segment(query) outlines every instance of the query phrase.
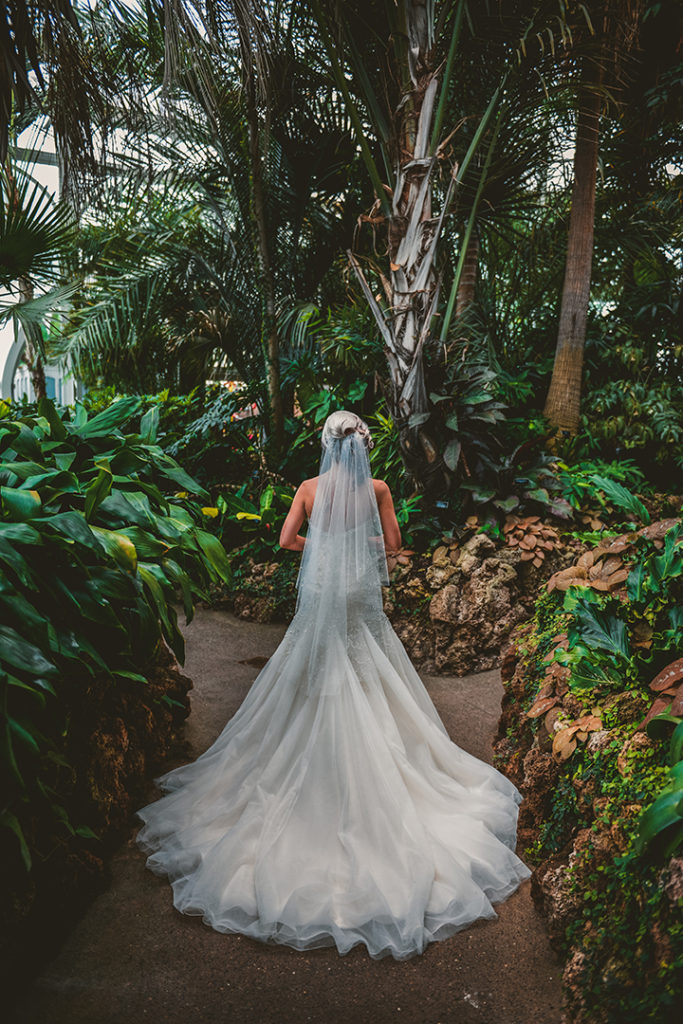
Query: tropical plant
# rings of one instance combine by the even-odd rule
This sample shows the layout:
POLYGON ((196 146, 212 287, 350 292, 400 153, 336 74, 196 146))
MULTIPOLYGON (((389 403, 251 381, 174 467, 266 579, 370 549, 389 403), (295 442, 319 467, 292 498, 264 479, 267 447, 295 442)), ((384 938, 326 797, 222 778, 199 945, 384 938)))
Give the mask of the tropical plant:
MULTIPOLYGON (((349 4, 313 4, 319 29, 336 83, 348 111, 375 194, 374 206, 365 221, 386 228, 388 248, 386 264, 374 266, 380 282, 380 295, 372 290, 357 256, 349 250, 349 260, 375 318, 387 357, 391 389, 388 398, 391 415, 398 427, 404 459, 411 473, 424 484, 425 471, 436 468, 437 450, 425 424, 429 409, 423 356, 432 344, 432 320, 438 312, 442 272, 439 262, 444 229, 456 200, 467 205, 467 221, 449 298, 441 323, 440 344, 445 345, 475 222, 477 210, 502 118, 503 69, 498 55, 499 78, 476 116, 479 126, 464 141, 461 160, 455 165, 450 148, 455 131, 445 132, 445 126, 455 119, 449 103, 465 17, 466 3, 440 6, 431 1, 427 3, 407 2, 390 7, 349 4), (476 157, 479 161, 473 194, 461 195, 460 186, 476 157), (443 172, 440 214, 433 216, 439 174, 443 172)), ((462 122, 468 121, 474 111, 468 110, 462 122)))
POLYGON ((43 365, 46 355, 45 333, 51 318, 58 312, 63 310, 74 291, 74 286, 63 282, 62 264, 73 246, 75 227, 73 212, 66 203, 56 201, 52 192, 33 178, 30 166, 15 166, 8 160, 0 169, 0 284, 9 296, 0 306, 0 324, 10 320, 16 332, 22 327, 25 343, 25 358, 30 369, 36 397, 45 397, 45 378, 43 365))
MULTIPOLYGON (((653 802, 643 810, 639 823, 639 830, 632 852, 637 856, 647 852, 651 854, 655 849, 660 857, 675 855, 683 844, 683 719, 679 700, 677 713, 670 711, 661 713, 651 719, 647 726, 648 735, 656 739, 664 738, 670 731, 669 760, 670 768, 666 782, 661 791, 653 802)), ((675 665, 679 671, 681 664, 680 659, 675 665)))
POLYGON ((269 483, 255 499, 249 496, 248 485, 244 484, 234 492, 226 492, 218 496, 217 508, 227 519, 232 529, 225 523, 223 527, 223 541, 234 549, 239 549, 240 561, 246 556, 257 562, 272 560, 280 555, 279 537, 281 528, 294 496, 294 491, 283 486, 269 483))
POLYGON ((60 696, 66 686, 87 685, 89 679, 105 677, 114 687, 119 679, 145 684, 145 672, 162 637, 181 661, 185 650, 174 604, 179 594, 188 620, 192 617, 195 598, 204 596, 209 582, 231 578, 226 555, 218 539, 206 527, 216 510, 200 504, 208 495, 156 442, 158 411, 152 408, 143 416, 138 432, 123 433, 121 429, 140 408, 141 400, 129 397, 89 418, 83 406, 59 415, 51 402, 42 399, 36 413, 15 418, 7 406, 0 422, 0 604, 4 612, 0 638, 1 761, 7 787, 1 821, 18 839, 26 868, 31 867, 31 852, 21 826, 23 811, 36 800, 73 832, 76 828, 61 805, 59 792, 48 787, 55 763, 61 763, 69 725, 60 696), (179 490, 195 498, 178 497, 179 490))

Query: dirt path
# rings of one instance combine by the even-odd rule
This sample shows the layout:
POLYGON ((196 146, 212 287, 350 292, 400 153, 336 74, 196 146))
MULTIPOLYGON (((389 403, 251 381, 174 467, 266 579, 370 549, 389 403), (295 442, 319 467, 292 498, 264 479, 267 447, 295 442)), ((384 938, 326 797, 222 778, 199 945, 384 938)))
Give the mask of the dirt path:
MULTIPOLYGON (((135 819, 128 842, 113 856, 111 888, 95 900, 58 955, 36 981, 14 1016, 15 1024, 219 1024, 335 1024, 346 1021, 361 1024, 555 1024, 560 1020, 560 974, 526 883, 505 903, 497 907, 499 919, 477 923, 447 940, 431 944, 423 955, 405 962, 371 960, 360 946, 342 958, 331 948, 302 953, 283 947, 269 947, 241 936, 219 934, 202 923, 200 918, 182 915, 172 906, 170 885, 144 868, 144 857, 134 844, 135 819)), ((208 747, 237 708, 258 671, 258 660, 272 653, 282 636, 283 627, 244 623, 222 612, 202 611, 187 630, 187 672, 195 682, 187 733, 196 755, 208 747)), ((453 740, 488 761, 503 691, 495 671, 459 679, 423 677, 453 740)), ((151 784, 148 800, 157 792, 151 784)))

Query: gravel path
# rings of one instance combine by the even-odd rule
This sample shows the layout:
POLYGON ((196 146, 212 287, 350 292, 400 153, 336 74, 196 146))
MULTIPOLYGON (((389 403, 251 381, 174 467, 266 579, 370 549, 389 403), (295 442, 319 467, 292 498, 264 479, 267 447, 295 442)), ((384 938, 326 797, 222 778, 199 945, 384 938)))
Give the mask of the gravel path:
MULTIPOLYGON (((431 944, 423 955, 401 963, 388 959, 373 962, 359 946, 342 958, 331 948, 304 953, 213 931, 198 918, 182 915, 173 908, 169 883, 148 871, 133 839, 139 825, 134 818, 129 839, 112 858, 112 886, 94 901, 59 953, 37 979, 14 1014, 14 1024, 211 1024, 335 1024, 397 1024, 560 1024, 560 970, 549 947, 542 921, 532 905, 528 881, 498 908, 498 920, 478 922, 449 939, 431 944)), ((213 741, 240 704, 265 658, 275 650, 284 627, 241 622, 221 611, 201 611, 187 630, 187 672, 195 683, 187 734, 196 756, 213 741)), ((503 690, 497 672, 488 672, 462 678, 422 677, 454 741, 482 759, 489 760, 503 690)), ((157 792, 151 783, 148 800, 157 792)))

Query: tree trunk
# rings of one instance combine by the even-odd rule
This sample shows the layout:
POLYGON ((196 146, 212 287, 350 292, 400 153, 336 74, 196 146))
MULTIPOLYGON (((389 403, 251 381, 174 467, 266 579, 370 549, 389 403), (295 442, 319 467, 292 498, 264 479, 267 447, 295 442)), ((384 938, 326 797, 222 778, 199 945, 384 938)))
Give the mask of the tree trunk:
POLYGON ((252 193, 252 207, 256 230, 263 292, 262 341, 265 350, 273 445, 277 453, 281 452, 284 444, 284 412, 280 381, 280 359, 279 340, 276 324, 276 293, 271 259, 263 184, 263 172, 259 141, 259 131, 253 56, 251 51, 249 32, 241 4, 235 4, 234 9, 238 25, 244 80, 244 93, 247 116, 248 138, 252 193))
POLYGON ((475 227, 470 235, 456 298, 456 319, 462 316, 465 312, 474 302, 479 256, 479 238, 475 227))
MULTIPOLYGON (((36 401, 46 397, 46 384, 44 366, 40 351, 38 335, 41 328, 37 325, 33 325, 24 329, 25 339, 24 357, 29 369, 34 395, 36 401)), ((34 286, 27 277, 20 277, 17 282, 23 302, 31 301, 34 297, 34 286)))
POLYGON ((443 465, 436 447, 424 425, 429 417, 429 406, 424 376, 423 350, 430 336, 430 325, 438 304, 440 277, 435 266, 435 253, 454 184, 452 177, 441 216, 432 217, 432 178, 438 158, 429 150, 441 70, 430 66, 432 44, 430 22, 424 0, 403 0, 404 36, 407 41, 404 66, 397 68, 403 82, 404 96, 397 110, 394 131, 395 186, 391 198, 391 211, 387 218, 389 271, 383 279, 387 309, 383 310, 373 295, 358 262, 349 250, 349 258, 382 334, 391 382, 389 404, 396 427, 406 468, 419 488, 428 491, 443 489, 443 465))
POLYGON ((587 65, 579 95, 573 186, 565 271, 558 330, 558 338, 551 382, 543 412, 559 435, 574 435, 579 425, 582 372, 590 288, 594 233, 595 203, 601 97, 598 88, 602 76, 594 65, 587 65))

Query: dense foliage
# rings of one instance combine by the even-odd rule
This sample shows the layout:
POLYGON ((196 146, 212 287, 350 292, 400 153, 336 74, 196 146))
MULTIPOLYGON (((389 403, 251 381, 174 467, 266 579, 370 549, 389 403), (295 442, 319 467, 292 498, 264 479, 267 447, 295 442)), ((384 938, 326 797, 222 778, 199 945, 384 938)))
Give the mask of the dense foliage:
POLYGON ((140 399, 123 399, 89 419, 84 407, 60 415, 48 400, 41 402, 35 414, 16 418, 7 406, 0 421, 0 603, 3 612, 0 630, 0 684, 2 695, 2 773, 5 787, 0 823, 14 834, 27 869, 31 867, 32 852, 22 830, 23 810, 43 806, 45 814, 59 817, 65 829, 86 837, 91 834, 86 822, 71 822, 60 800, 60 773, 70 773, 62 755, 70 733, 63 688, 81 686, 86 694, 89 680, 103 676, 113 685, 124 679, 145 686, 145 672, 163 638, 182 662, 184 641, 176 623, 175 599, 180 594, 189 621, 195 601, 212 581, 229 579, 228 562, 219 541, 205 526, 214 510, 198 503, 208 495, 156 442, 157 409, 146 412, 136 432, 120 430, 140 408, 140 399))
POLYGON ((527 854, 537 866, 538 890, 549 911, 552 930, 568 963, 564 978, 572 1020, 613 1023, 668 1019, 680 997, 683 972, 683 933, 678 908, 675 856, 683 844, 683 790, 681 786, 682 665, 677 657, 683 642, 683 527, 670 519, 603 543, 581 556, 575 566, 557 573, 537 601, 535 617, 516 644, 520 665, 508 686, 521 700, 511 707, 511 726, 498 752, 519 765, 527 750, 555 765, 526 777, 532 803, 539 811, 537 838, 527 854))

